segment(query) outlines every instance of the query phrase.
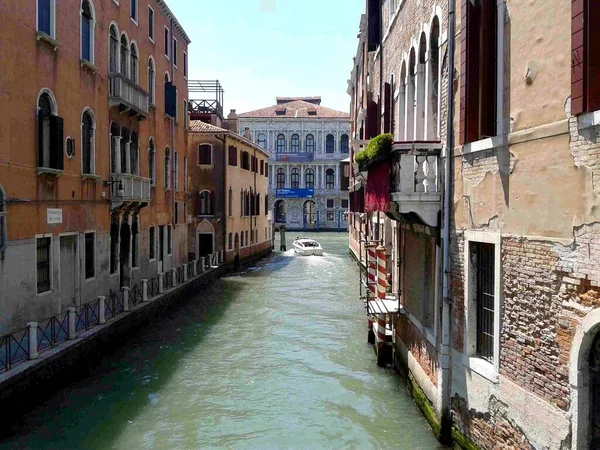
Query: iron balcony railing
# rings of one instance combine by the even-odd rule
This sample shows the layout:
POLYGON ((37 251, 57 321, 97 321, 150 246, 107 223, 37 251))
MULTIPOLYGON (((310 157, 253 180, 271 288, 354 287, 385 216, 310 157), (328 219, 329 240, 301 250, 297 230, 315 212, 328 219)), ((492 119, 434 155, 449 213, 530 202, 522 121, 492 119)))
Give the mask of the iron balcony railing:
POLYGON ((140 176, 128 174, 111 173, 111 181, 112 181, 110 190, 111 194, 111 200, 120 202, 125 201, 134 201, 148 203, 151 199, 151 180, 140 176))
POLYGON ((144 118, 148 117, 149 105, 149 94, 134 82, 123 75, 119 73, 111 73, 109 85, 109 107, 118 106, 123 110, 128 110, 144 118))

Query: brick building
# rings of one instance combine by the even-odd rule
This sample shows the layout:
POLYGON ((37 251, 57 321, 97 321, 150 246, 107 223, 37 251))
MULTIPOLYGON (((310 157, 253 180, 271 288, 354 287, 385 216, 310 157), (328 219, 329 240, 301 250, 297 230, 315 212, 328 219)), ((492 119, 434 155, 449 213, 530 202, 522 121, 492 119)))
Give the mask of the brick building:
POLYGON ((1 39, 0 65, 5 69, 0 76, 0 96, 3 102, 0 138, 0 287, 0 335, 94 299, 187 261, 186 187, 187 141, 187 49, 189 38, 163 0, 4 0, 0 1, 1 39))
MULTIPOLYGON (((385 314, 396 366, 407 375, 419 403, 441 438, 449 441, 450 431, 458 444, 472 443, 482 448, 598 448, 600 346, 600 244, 597 134, 600 85, 595 71, 600 59, 596 22, 599 10, 591 1, 527 3, 510 0, 490 2, 367 1, 367 13, 361 20, 359 45, 350 83, 352 126, 351 157, 380 132, 392 132, 395 140, 385 165, 354 166, 351 188, 350 244, 358 258, 369 264, 365 243, 384 244, 387 252, 386 268, 391 277, 390 294, 398 300, 398 313, 385 314), (448 64, 454 46, 453 108, 448 108, 448 64), (383 173, 389 174, 389 187, 377 182, 383 173), (455 23, 456 41, 452 44, 448 38, 455 23), (455 5, 455 16, 449 15, 449 5, 455 5), (443 192, 447 175, 450 190, 443 192)), ((370 290, 368 301, 377 301, 370 290)))

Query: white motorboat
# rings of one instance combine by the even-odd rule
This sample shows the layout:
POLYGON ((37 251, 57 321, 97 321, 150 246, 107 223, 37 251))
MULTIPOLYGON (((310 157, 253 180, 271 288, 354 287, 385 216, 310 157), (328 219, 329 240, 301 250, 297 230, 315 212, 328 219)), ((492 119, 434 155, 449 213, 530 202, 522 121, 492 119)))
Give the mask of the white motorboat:
POLYGON ((308 238, 301 238, 299 237, 294 240, 293 244, 295 252, 300 255, 307 256, 315 255, 319 256, 323 256, 323 249, 320 244, 316 241, 312 239, 308 238))

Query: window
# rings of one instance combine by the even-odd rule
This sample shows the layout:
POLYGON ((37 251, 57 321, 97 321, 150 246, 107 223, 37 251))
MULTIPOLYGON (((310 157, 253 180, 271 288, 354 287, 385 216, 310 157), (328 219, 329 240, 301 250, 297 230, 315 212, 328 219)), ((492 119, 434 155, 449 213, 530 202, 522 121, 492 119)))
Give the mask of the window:
POLYGON ((285 137, 283 134, 279 134, 277 137, 277 153, 283 153, 287 150, 285 148, 286 142, 285 137))
POLYGON ((308 189, 314 189, 314 169, 311 168, 307 168, 305 174, 305 187, 308 189))
POLYGON ((148 8, 148 36, 154 43, 154 11, 149 5, 148 8))
POLYGON ((245 170, 250 170, 250 156, 248 152, 244 151, 242 151, 241 156, 241 168, 245 170))
POLYGON ((245 231, 245 237, 246 245, 249 245, 248 235, 248 231, 245 231))
POLYGON ((184 157, 184 159, 183 166, 184 164, 183 188, 184 191, 187 191, 188 183, 188 178, 187 161, 187 157, 184 157))
POLYGON ((349 204, 349 200, 347 199, 342 199, 341 202, 341 207, 344 209, 348 209, 349 204))
POLYGON ((131 19, 137 23, 138 18, 138 14, 137 1, 139 0, 130 0, 130 15, 131 19))
POLYGON ((156 100, 155 97, 155 92, 156 76, 154 60, 151 56, 148 61, 148 69, 147 67, 148 74, 147 81, 148 79, 148 84, 149 104, 154 105, 156 100))
POLYGON ((82 174, 94 174, 94 169, 94 122, 93 117, 90 111, 86 110, 83 114, 82 121, 82 174))
POLYGON ((81 59, 93 63, 94 59, 94 16, 92 6, 90 0, 83 0, 81 8, 81 59))
POLYGON ((118 67, 119 69, 118 59, 119 45, 118 32, 115 25, 111 25, 110 30, 109 55, 109 70, 111 74, 119 72, 118 67))
POLYGON ((119 156, 120 146, 120 130, 118 126, 115 122, 112 122, 110 129, 111 137, 110 146, 111 144, 110 153, 111 169, 111 173, 120 173, 120 160, 119 156))
POLYGON ((334 221, 334 211, 327 211, 326 214, 326 220, 329 221, 334 221))
MULTIPOLYGON (((212 163, 212 146, 209 144, 200 144, 199 147, 198 153, 199 163, 201 165, 211 165, 212 163)), ((231 157, 230 160, 230 165, 232 165, 231 162, 231 157)))
POLYGON ((340 152, 343 153, 349 153, 349 136, 345 134, 343 135, 342 136, 340 142, 340 152))
POLYGON ((43 91, 39 97, 38 104, 38 167, 60 170, 64 169, 63 150, 64 145, 63 128, 63 119, 56 115, 56 104, 49 91, 43 91))
POLYGON ((294 167, 291 171, 291 188, 295 189, 299 188, 300 182, 300 176, 299 169, 294 167))
POLYGON ((461 8, 463 26, 461 39, 464 47, 461 54, 461 65, 462 69, 460 87, 460 145, 496 135, 496 106, 497 84, 496 74, 497 60, 497 50, 496 45, 497 37, 496 2, 466 2, 466 8, 461 8))
POLYGON ((7 228, 6 223, 7 205, 7 201, 6 194, 1 185, 0 186, 0 252, 4 251, 7 245, 7 228))
POLYGON ((121 131, 120 148, 120 173, 130 173, 129 167, 128 167, 130 163, 128 149, 128 145, 130 141, 130 136, 129 132, 127 128, 123 127, 121 131))
POLYGON ((149 176, 152 186, 156 186, 156 177, 155 154, 155 149, 154 142, 152 138, 150 138, 149 143, 148 151, 149 171, 149 176))
POLYGON ((471 242, 469 247, 471 264, 473 270, 472 279, 474 282, 476 309, 476 355, 481 357, 489 361, 492 360, 494 352, 494 252, 494 245, 489 243, 471 242))
POLYGON ((267 144, 266 135, 261 133, 261 134, 258 135, 257 140, 258 145, 262 148, 265 149, 267 148, 267 144))
POLYGON ((136 175, 140 175, 139 166, 139 140, 137 132, 132 132, 131 135, 130 147, 129 151, 130 155, 130 169, 129 173, 136 175))
POLYGON ((179 189, 178 166, 178 152, 174 150, 173 157, 173 174, 174 188, 177 192, 179 189))
POLYGON ((237 166, 237 160, 238 154, 237 147, 233 146, 229 146, 228 163, 231 166, 237 166))
POLYGON ((333 135, 329 134, 326 138, 326 153, 334 153, 335 149, 335 140, 333 135))
POLYGON ((170 171, 170 151, 168 147, 165 149, 164 164, 164 171, 165 189, 169 189, 171 187, 170 178, 171 180, 170 171))
POLYGON ((260 175, 264 175, 264 160, 261 159, 260 162, 260 175))
POLYGON ((241 239, 241 241, 240 246, 243 247, 244 247, 244 232, 242 232, 240 233, 241 239))
POLYGON ((37 30, 55 39, 55 0, 37 0, 37 6, 38 10, 37 19, 37 30))
POLYGON ((164 53, 167 58, 169 58, 169 48, 170 42, 169 33, 169 29, 166 27, 165 26, 164 33, 164 53))
POLYGON ((88 279, 94 278, 95 274, 95 233, 85 233, 84 237, 85 245, 85 278, 88 279))
POLYGON ((277 168, 277 189, 284 189, 285 185, 285 177, 286 179, 285 173, 285 169, 281 168, 277 168))
POLYGON ((333 208, 334 206, 334 199, 327 199, 326 202, 327 208, 333 208))
POLYGON ((265 195, 265 203, 264 207, 265 215, 268 215, 268 206, 269 202, 268 195, 269 194, 265 195))
POLYGON ((173 38, 173 49, 172 53, 173 63, 176 68, 177 66, 177 60, 178 50, 177 45, 178 47, 178 43, 177 39, 173 38))
POLYGON ((293 134, 291 140, 291 152, 294 153, 299 153, 300 151, 300 140, 299 135, 295 134, 293 134))
POLYGON ((37 293, 40 294, 51 290, 51 237, 36 238, 37 262, 37 293))
POLYGON ((177 90, 175 85, 171 83, 168 72, 165 72, 164 81, 164 103, 165 113, 171 117, 176 118, 177 114, 177 90))
POLYGON ((305 149, 307 153, 314 153, 315 149, 315 140, 313 135, 312 134, 308 134, 306 137, 306 140, 305 149))
POLYGON ((138 73, 139 62, 137 46, 132 42, 130 49, 130 78, 133 83, 137 84, 139 79, 139 71, 138 73))
POLYGON ((228 236, 228 249, 231 250, 232 250, 233 246, 233 237, 232 233, 229 233, 228 236))
POLYGON ((269 167, 268 162, 265 162, 265 167, 264 171, 265 173, 265 177, 269 177, 269 167))
POLYGON ((188 66, 187 53, 185 52, 183 52, 183 74, 187 79, 188 71, 188 66))
POLYGON ((122 33, 120 43, 120 73, 124 76, 128 77, 128 67, 130 63, 129 58, 129 53, 128 49, 129 47, 128 42, 126 36, 122 33))
POLYGON ((184 129, 187 129, 188 125, 188 104, 187 100, 184 100, 182 109, 183 125, 184 129))
POLYGON ((203 191, 199 193, 199 198, 197 208, 197 215, 202 216, 210 216, 214 215, 214 210, 213 193, 209 191, 203 191))
POLYGON ((167 227, 167 254, 170 255, 172 254, 172 227, 173 226, 169 225, 167 227))
POLYGON ((228 196, 228 215, 229 217, 233 216, 233 194, 231 186, 229 189, 228 196))
POLYGON ((334 170, 332 169, 327 169, 326 172, 326 189, 334 189, 334 170))
POLYGON ((154 260, 156 256, 155 249, 155 227, 150 227, 149 230, 149 258, 150 260, 154 260))

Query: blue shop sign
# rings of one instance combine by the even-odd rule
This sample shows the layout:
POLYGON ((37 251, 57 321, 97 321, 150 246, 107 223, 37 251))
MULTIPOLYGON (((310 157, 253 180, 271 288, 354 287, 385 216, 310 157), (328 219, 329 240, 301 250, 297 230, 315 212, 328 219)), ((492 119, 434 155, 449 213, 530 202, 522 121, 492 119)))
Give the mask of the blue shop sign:
POLYGON ((301 189, 297 188, 295 189, 289 188, 291 189, 276 189, 276 198, 314 198, 314 189, 301 189))

